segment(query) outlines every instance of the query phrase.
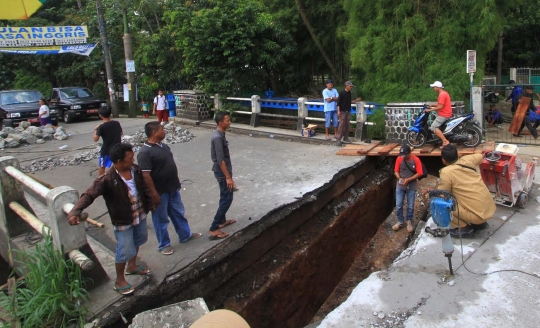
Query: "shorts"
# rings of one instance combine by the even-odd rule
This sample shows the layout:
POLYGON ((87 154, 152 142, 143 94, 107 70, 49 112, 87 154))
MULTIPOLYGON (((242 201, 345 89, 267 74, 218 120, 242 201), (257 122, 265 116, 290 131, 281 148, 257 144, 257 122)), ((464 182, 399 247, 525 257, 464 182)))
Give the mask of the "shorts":
POLYGON ((46 126, 44 125, 51 124, 52 126, 52 121, 50 117, 44 117, 46 118, 41 117, 40 120, 40 125, 42 126, 46 126))
POLYGON ((328 111, 323 113, 325 113, 325 127, 328 128, 330 127, 331 121, 333 122, 333 126, 336 127, 338 127, 338 118, 337 111, 328 111))
POLYGON ((442 125, 448 120, 451 118, 446 118, 441 116, 437 116, 435 120, 433 121, 431 126, 430 129, 433 132, 435 132, 435 129, 439 128, 442 125))
POLYGON ((136 256, 137 252, 136 248, 146 243, 148 238, 147 219, 141 221, 138 225, 133 225, 129 228, 125 230, 120 231, 114 230, 114 234, 117 241, 115 256, 115 263, 126 263, 135 256, 136 256))
POLYGON ((164 109, 166 110, 156 110, 158 121, 159 122, 168 122, 168 110, 164 109))
POLYGON ((110 159, 108 155, 102 156, 101 154, 98 158, 98 166, 101 167, 108 168, 112 167, 113 163, 110 159))

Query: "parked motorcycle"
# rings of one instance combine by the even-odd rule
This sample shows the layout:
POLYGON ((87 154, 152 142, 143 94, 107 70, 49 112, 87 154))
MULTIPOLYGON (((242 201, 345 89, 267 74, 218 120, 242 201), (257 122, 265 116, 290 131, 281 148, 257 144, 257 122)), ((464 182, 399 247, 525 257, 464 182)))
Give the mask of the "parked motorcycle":
POLYGON ((484 102, 495 103, 499 102, 500 98, 499 95, 500 94, 493 91, 484 91, 484 102))
MULTIPOLYGON (((449 142, 454 143, 462 144, 466 147, 476 147, 482 143, 482 129, 479 122, 474 119, 474 113, 467 113, 448 120, 439 128, 443 133, 449 142)), ((414 148, 420 148, 426 144, 433 144, 438 145, 442 144, 442 140, 431 131, 428 122, 430 112, 425 112, 429 105, 425 104, 422 111, 413 124, 408 130, 406 138, 408 145, 414 148)))

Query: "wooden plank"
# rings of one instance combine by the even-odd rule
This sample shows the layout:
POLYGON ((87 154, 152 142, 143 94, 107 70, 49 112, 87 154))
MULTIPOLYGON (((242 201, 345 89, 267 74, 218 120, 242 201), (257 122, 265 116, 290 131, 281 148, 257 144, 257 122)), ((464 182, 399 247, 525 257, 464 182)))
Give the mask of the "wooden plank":
POLYGON ((532 100, 532 98, 522 96, 511 123, 508 129, 508 132, 513 133, 511 134, 515 135, 519 134, 519 131, 521 127, 526 112, 532 100))
POLYGON ((375 143, 367 144, 362 145, 362 148, 357 151, 358 154, 364 155, 366 154, 371 150, 376 147, 381 143, 379 142, 373 142, 375 143))
POLYGON ((473 147, 469 148, 466 148, 458 149, 458 156, 460 156, 460 157, 464 155, 473 154, 475 153, 475 148, 471 148, 473 147))
POLYGON ((430 145, 423 145, 425 146, 421 148, 420 151, 421 154, 430 153, 432 152, 435 147, 436 146, 432 144, 430 145))
POLYGON ((395 148, 400 145, 397 143, 389 143, 391 144, 384 145, 382 149, 378 151, 378 154, 381 155, 386 155, 395 148))

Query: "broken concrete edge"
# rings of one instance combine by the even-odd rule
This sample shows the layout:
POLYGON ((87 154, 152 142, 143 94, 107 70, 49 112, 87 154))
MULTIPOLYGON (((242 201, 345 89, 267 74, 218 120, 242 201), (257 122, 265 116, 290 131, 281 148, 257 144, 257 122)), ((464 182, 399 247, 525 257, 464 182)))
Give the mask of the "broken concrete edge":
POLYGON ((151 328, 174 327, 190 327, 193 323, 206 314, 210 312, 205 302, 202 298, 197 298, 195 299, 181 302, 146 311, 138 314, 134 317, 132 322, 127 328, 151 328))
POLYGON ((290 233, 316 213, 335 197, 336 192, 342 192, 367 175, 384 159, 374 157, 370 158, 364 157, 352 166, 341 170, 335 174, 333 178, 322 186, 310 192, 303 195, 302 199, 281 206, 264 215, 261 219, 228 237, 183 268, 171 273, 161 282, 152 281, 143 288, 139 288, 132 297, 125 298, 109 306, 108 316, 104 316, 104 311, 95 313, 94 317, 99 318, 99 325, 104 326, 119 321, 119 313, 138 313, 159 305, 207 296, 258 259, 282 239, 273 229, 285 229, 290 233), (257 243, 257 239, 263 235, 267 235, 271 241, 266 243, 257 243), (291 220, 291 216, 298 216, 302 219, 297 222, 291 220), (196 283, 204 279, 204 283, 196 283))

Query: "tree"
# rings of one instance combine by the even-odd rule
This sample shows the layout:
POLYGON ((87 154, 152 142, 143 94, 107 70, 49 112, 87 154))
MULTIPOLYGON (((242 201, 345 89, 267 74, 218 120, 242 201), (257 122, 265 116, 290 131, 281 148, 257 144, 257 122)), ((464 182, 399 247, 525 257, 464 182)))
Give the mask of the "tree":
POLYGON ((365 0, 345 0, 345 10, 350 13, 346 34, 351 46, 351 64, 362 81, 360 88, 364 98, 370 97, 380 102, 397 101, 416 101, 434 98, 433 91, 427 86, 435 80, 440 80, 446 85, 454 100, 465 100, 469 87, 469 77, 465 71, 466 50, 473 49, 477 51, 477 79, 482 77, 487 54, 496 44, 505 21, 504 13, 510 9, 511 4, 503 1, 489 1, 481 2, 465 0, 440 1, 405 0, 398 3, 388 0, 374 2, 365 0))

